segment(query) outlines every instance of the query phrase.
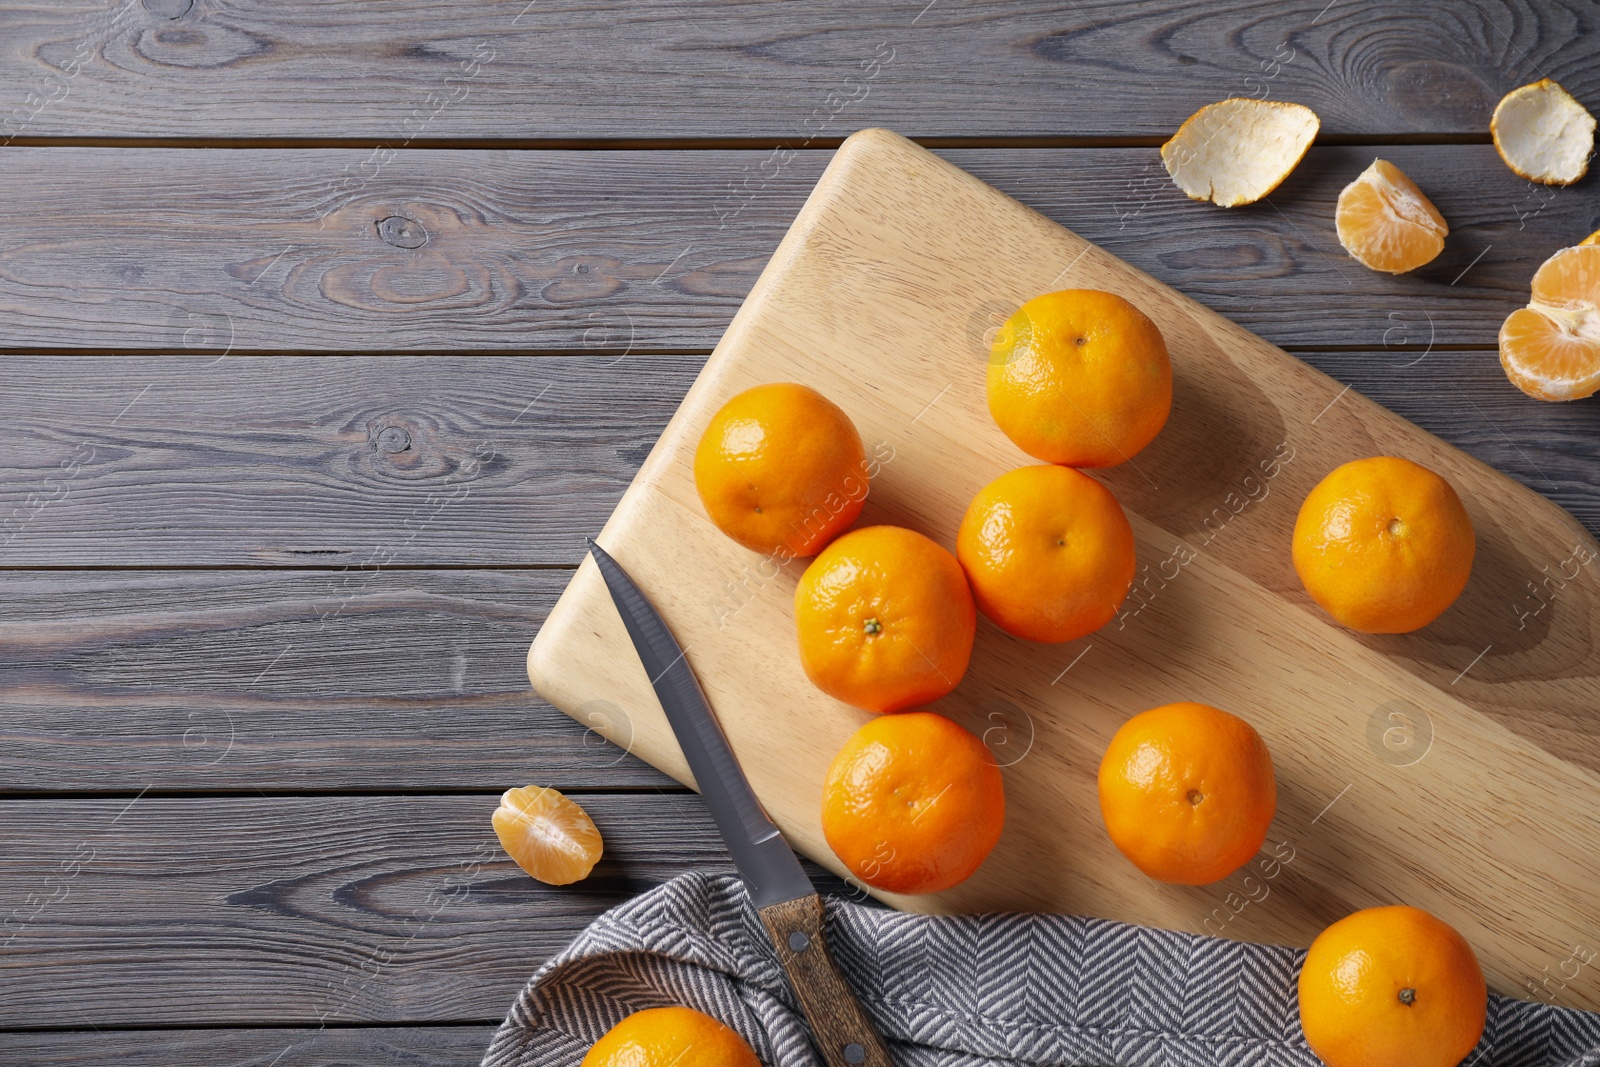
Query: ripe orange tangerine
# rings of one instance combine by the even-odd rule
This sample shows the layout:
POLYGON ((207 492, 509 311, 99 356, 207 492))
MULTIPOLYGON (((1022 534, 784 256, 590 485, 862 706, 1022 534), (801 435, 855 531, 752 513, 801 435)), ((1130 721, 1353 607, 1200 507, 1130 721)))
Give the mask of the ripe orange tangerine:
POLYGON ((1276 810, 1276 786, 1271 757, 1261 736, 1241 718, 1205 704, 1184 702, 1154 708, 1129 719, 1114 735, 1099 768, 1098 785, 1101 810, 1110 837, 1119 850, 1144 873, 1160 881, 1193 885, 1210 884, 1234 872, 1260 850, 1276 810))
POLYGON ((750 550, 791 558, 811 556, 851 524, 860 513, 868 492, 867 468, 861 438, 847 413, 814 389, 795 383, 776 383, 753 387, 734 396, 713 415, 697 446, 694 461, 695 489, 715 526, 750 550))
POLYGON ((493 827, 502 846, 524 871, 540 881, 554 885, 570 884, 587 877, 601 856, 603 847, 600 833, 587 813, 575 802, 553 789, 526 785, 506 791, 492 817, 493 827))
POLYGON ((1111 492, 1088 475, 1067 467, 1040 464, 1005 473, 980 490, 968 507, 957 534, 957 555, 970 580, 978 608, 1009 634, 1040 642, 1069 642, 1094 631, 1113 618, 1135 575, 1135 545, 1129 521, 1111 492))
POLYGON ((972 876, 996 844, 1003 830, 1005 807, 1002 777, 993 757, 980 739, 956 723, 932 712, 910 712, 873 719, 856 732, 836 755, 826 776, 822 806, 822 827, 829 846, 853 874, 872 887, 902 894, 927 894, 951 888, 972 876))
POLYGON ((875 526, 853 531, 835 540, 811 562, 797 584, 794 605, 801 663, 810 680, 829 696, 877 713, 897 711, 933 701, 954 689, 967 669, 975 636, 976 611, 966 577, 955 557, 924 535, 895 526, 875 526))
POLYGON ((1366 633, 1406 633, 1428 625, 1456 600, 1468 581, 1475 552, 1475 539, 1471 521, 1458 495, 1446 480, 1421 465, 1397 457, 1375 457, 1346 463, 1330 473, 1308 495, 1300 509, 1293 536, 1293 563, 1309 595, 1344 626, 1366 633))
POLYGON ((596 1042, 582 1060, 580 1067, 763 1067, 754 1052, 739 1034, 718 1020, 694 1009, 682 1006, 668 1006, 635 1012, 616 1025, 596 1042))
POLYGON ((1328 1067, 1455 1067, 1477 1046, 1486 1024, 1486 982, 1471 946, 1454 928, 1418 908, 1392 905, 1359 911, 1329 926, 1313 942, 1304 961, 1298 983, 1302 1028, 1309 1046, 1328 1067))
POLYGON ((1515 311, 1505 320, 1499 335, 1500 361, 1510 381, 1531 397, 1553 401, 1585 398, 1600 389, 1600 244, 1593 244, 1593 236, 1580 245, 1555 252, 1534 274, 1529 305, 1515 311))
POLYGON ((1028 301, 1004 323, 994 339, 987 374, 988 409, 1002 431, 1023 451, 1041 460, 1077 467, 1104 467, 1122 463, 1144 448, 1164 426, 1172 404, 1172 370, 1166 345, 1157 326, 1132 303, 1113 293, 1078 288, 1045 294, 1028 301))

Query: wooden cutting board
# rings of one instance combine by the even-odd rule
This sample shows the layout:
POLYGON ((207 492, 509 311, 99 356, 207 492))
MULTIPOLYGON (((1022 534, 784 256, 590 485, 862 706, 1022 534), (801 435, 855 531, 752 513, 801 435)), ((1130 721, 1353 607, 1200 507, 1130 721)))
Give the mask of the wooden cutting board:
MULTIPOLYGON (((950 547, 966 503, 985 482, 1030 460, 1001 434, 987 414, 983 377, 992 330, 1027 298, 1056 288, 1095 287, 1125 295, 1162 327, 1176 368, 1174 413, 1158 439, 1128 464, 1098 473, 1130 513, 1142 565, 1121 616, 1090 638, 1057 647, 1018 641, 982 620, 969 673, 954 693, 932 706, 983 736, 1004 768, 1009 814, 1001 843, 971 881, 940 896, 884 899, 917 911, 1033 910, 1080 913, 1250 940, 1306 945, 1325 924, 1365 905, 1412 902, 1456 925, 1476 947, 1496 991, 1600 1009, 1600 652, 1600 545, 1557 506, 895 134, 868 129, 845 142, 598 539, 638 580, 674 629, 760 798, 796 848, 842 874, 819 832, 820 785, 835 750, 868 717, 811 687, 797 661, 790 603, 800 564, 779 567, 723 537, 704 516, 692 483, 691 452, 710 416, 731 394, 758 383, 791 380, 815 386, 850 413, 879 466, 861 523, 902 523, 950 547), (1112 732, 1134 712, 1180 699, 1208 702, 1242 715, 1262 732, 1276 760, 1281 802, 1265 848, 1245 869, 1211 887, 1174 887, 1147 880, 1110 845, 1099 816, 1094 775, 1112 732), (1443 474, 1464 498, 1479 537, 1474 573, 1465 594, 1437 623, 1409 636, 1363 636, 1334 625, 1304 594, 1290 565, 1290 530, 1303 495, 1338 463, 1379 453, 1409 457, 1443 474)), ((540 696, 681 781, 692 780, 595 567, 585 560, 529 651, 529 673, 540 696)))

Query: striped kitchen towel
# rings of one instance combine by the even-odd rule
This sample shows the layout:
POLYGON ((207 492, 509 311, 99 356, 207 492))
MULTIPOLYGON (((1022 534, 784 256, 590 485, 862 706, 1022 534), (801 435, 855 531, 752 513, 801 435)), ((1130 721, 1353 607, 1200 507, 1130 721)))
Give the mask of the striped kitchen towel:
MULTIPOLYGON (((1212 1064, 1317 1067, 1299 1028, 1295 982, 1303 951, 1242 943, 1081 917, 1014 914, 952 917, 912 915, 835 899, 828 902, 828 943, 900 1067, 972 1067, 1085 1064, 1103 1067, 1201 1067, 1212 1064)), ((719 1018, 743 1035, 768 1067, 820 1067, 781 971, 742 886, 734 877, 691 874, 674 879, 603 915, 528 983, 493 1040, 482 1067, 576 1067, 591 1043, 628 1014, 646 1008, 683 1003, 719 1018)), ((1485 1036, 1464 1067, 1600 1067, 1600 1015, 1491 995, 1485 1036)))

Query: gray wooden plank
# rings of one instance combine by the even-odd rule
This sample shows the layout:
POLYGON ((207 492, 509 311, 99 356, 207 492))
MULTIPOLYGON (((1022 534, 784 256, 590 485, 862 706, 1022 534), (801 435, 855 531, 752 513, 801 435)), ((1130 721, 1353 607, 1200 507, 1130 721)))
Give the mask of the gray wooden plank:
POLYGON ((529 782, 564 789, 680 788, 673 781, 587 728, 629 721, 624 710, 599 702, 590 711, 596 720, 582 725, 536 698, 523 666, 527 649, 570 571, 203 571, 0 572, 0 597, 7 605, 0 627, 0 792, 230 790, 497 791, 529 782))
MULTIPOLYGON (((361 150, 225 150, 49 148, 7 151, 7 246, 0 255, 0 347, 147 349, 181 352, 462 350, 636 353, 711 349, 832 154, 802 151, 782 165, 754 151, 544 152, 406 151, 370 168, 361 150)), ((1528 280, 1544 257, 1600 227, 1600 208, 1586 186, 1556 191, 1517 179, 1488 146, 1317 147, 1269 202, 1228 211, 1190 201, 1170 183, 1154 148, 950 150, 942 154, 1015 197, 1281 346, 1386 346, 1399 319, 1429 320, 1436 345, 1493 344, 1503 317, 1527 299, 1528 280), (1338 190, 1380 153, 1402 167, 1432 196, 1453 227, 1446 252, 1432 264, 1401 279, 1368 271, 1343 253, 1332 226, 1338 190)))
POLYGON ((477 1067, 492 1037, 494 1026, 465 1026, 361 1027, 313 1029, 167 1029, 142 1031, 0 1032, 0 1062, 27 1067, 346 1067, 372 1067, 378 1063, 398 1067, 477 1067))
POLYGON ((0 566, 71 565, 266 564, 341 567, 353 575, 393 565, 575 565, 585 533, 597 530, 652 445, 703 361, 702 357, 628 358, 454 357, 278 358, 7 356, 0 392, 0 436, 9 452, 0 476, 0 566))
POLYGON ((0 136, 205 137, 519 138, 832 137, 845 127, 878 123, 920 136, 1146 136, 1167 134, 1199 104, 1231 95, 1267 95, 1315 106, 1330 133, 1482 133, 1493 104, 1504 91, 1548 74, 1591 101, 1600 91, 1595 8, 1572 0, 1428 0, 1403 4, 1260 0, 1197 7, 1172 0, 1081 0, 1068 6, 1036 0, 900 0, 842 5, 820 0, 765 4, 741 0, 648 0, 623 9, 593 0, 531 3, 305 0, 260 6, 236 0, 77 0, 61 4, 9 5, 7 46, 0 54, 0 95, 10 119, 0 136))
POLYGON ((581 798, 606 840, 606 854, 588 880, 570 887, 544 887, 504 857, 489 822, 497 797, 485 796, 245 799, 11 800, 0 802, 0 944, 0 1028, 208 1024, 312 1026, 338 1022, 479 1021, 501 1017, 527 978, 600 912, 685 871, 733 873, 725 850, 698 796, 604 795, 581 798))
MULTIPOLYGON (((140 356, 83 358, 59 356, 7 356, 0 398, 0 567, 326 566, 355 574, 396 566, 573 566, 581 555, 581 535, 600 528, 697 373, 702 357, 280 357, 140 356)), ((1390 318, 1392 349, 1300 354, 1327 372, 1554 499, 1600 532, 1600 483, 1595 476, 1597 403, 1546 404, 1526 398, 1506 381, 1493 352, 1428 348, 1429 319, 1422 311, 1390 318)))

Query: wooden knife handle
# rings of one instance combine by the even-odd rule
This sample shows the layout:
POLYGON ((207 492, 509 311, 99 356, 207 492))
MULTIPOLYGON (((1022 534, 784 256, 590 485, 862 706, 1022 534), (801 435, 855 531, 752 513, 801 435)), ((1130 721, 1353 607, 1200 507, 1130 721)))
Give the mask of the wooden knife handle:
POLYGON ((894 1067, 882 1042, 827 948, 824 935, 824 906, 820 896, 814 894, 758 909, 758 914, 767 931, 811 1029, 813 1039, 828 1067, 894 1067))

